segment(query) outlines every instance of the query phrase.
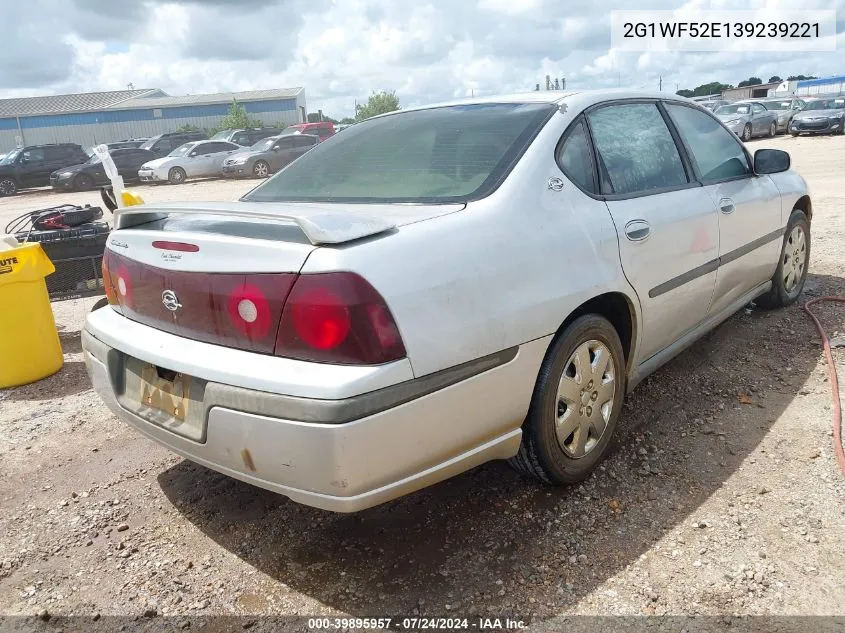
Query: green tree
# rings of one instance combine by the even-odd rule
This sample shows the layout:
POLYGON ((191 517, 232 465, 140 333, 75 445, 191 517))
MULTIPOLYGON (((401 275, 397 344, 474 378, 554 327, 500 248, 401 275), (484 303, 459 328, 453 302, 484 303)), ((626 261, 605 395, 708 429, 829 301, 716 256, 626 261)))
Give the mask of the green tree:
POLYGON ((340 124, 353 124, 356 122, 354 118, 349 117, 345 117, 340 120, 340 124))
POLYGON ((784 80, 779 76, 776 75, 769 78, 768 83, 780 83, 784 80))
POLYGON ((356 121, 361 121, 377 115, 399 110, 400 108, 399 100, 394 91, 381 91, 372 93, 365 105, 358 105, 356 109, 356 113, 355 117, 356 121))
POLYGON ((264 124, 258 119, 249 117, 245 107, 234 99, 229 108, 227 115, 223 117, 219 123, 211 132, 212 135, 219 131, 230 129, 238 129, 254 127, 260 127, 264 124))
POLYGON ((762 85, 762 80, 758 77, 750 77, 749 79, 741 81, 736 87, 744 87, 756 85, 762 85))
POLYGON ((680 89, 682 90, 678 90, 676 94, 680 96, 687 97, 691 97, 695 96, 695 94, 693 90, 685 89, 680 89))
POLYGON ((788 81, 799 81, 804 80, 817 79, 817 77, 815 76, 806 76, 802 74, 800 75, 792 75, 787 78, 788 81))
POLYGON ((177 132, 199 132, 202 130, 196 126, 190 124, 186 124, 179 128, 178 128, 177 132))
POLYGON ((727 89, 733 88, 733 85, 724 84, 717 82, 712 82, 700 85, 693 90, 694 96, 703 96, 719 94, 727 89))

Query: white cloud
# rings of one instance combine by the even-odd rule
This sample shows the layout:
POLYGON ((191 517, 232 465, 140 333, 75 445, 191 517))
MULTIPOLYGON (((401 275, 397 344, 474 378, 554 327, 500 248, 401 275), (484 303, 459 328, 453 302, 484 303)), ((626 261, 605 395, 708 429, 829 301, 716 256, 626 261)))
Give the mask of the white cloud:
MULTIPOLYGON (((656 87, 661 75, 667 90, 715 81, 735 83, 747 77, 798 74, 832 75, 845 72, 841 54, 665 53, 624 53, 610 49, 609 13, 621 3, 602 0, 577 5, 567 0, 429 0, 417 3, 399 3, 392 0, 245 0, 237 3, 214 0, 165 1, 161 0, 117 4, 107 0, 67 0, 59 5, 49 0, 31 0, 11 5, 10 21, 28 26, 11 32, 0 54, 5 76, 0 77, 0 96, 121 89, 130 83, 137 87, 158 87, 173 95, 304 85, 310 110, 319 108, 336 117, 351 114, 355 99, 364 100, 373 90, 396 89, 403 104, 413 105, 467 95, 530 90, 548 75, 567 78, 567 89, 610 86, 656 87)), ((749 0, 741 7, 733 0, 655 0, 649 7, 675 9, 682 12, 709 8, 836 8, 840 13, 838 44, 845 48, 845 0, 749 0)))

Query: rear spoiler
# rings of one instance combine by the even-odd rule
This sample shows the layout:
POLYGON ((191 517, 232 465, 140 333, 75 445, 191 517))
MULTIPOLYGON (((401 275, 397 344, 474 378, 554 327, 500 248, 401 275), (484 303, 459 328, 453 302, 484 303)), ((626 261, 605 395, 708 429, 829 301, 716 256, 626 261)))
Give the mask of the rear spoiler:
POLYGON ((396 228, 396 223, 386 219, 356 212, 334 212, 324 207, 306 207, 294 213, 289 210, 291 205, 283 205, 280 210, 268 211, 262 210, 263 203, 202 203, 157 207, 143 205, 126 207, 114 210, 114 229, 118 230, 164 219, 171 215, 207 215, 222 216, 252 220, 262 220, 275 223, 295 223, 313 245, 339 244, 390 231, 396 228))

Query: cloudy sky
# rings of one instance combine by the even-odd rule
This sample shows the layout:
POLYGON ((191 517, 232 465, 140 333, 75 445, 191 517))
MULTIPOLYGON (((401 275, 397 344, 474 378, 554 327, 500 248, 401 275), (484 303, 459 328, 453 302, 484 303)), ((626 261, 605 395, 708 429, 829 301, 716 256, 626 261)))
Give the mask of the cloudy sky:
POLYGON ((641 9, 677 9, 685 6, 719 9, 837 9, 837 52, 785 54, 739 52, 721 53, 621 53, 610 48, 610 10, 632 6, 630 2, 597 0, 184 0, 9 0, 3 3, 7 28, 0 54, 0 97, 120 89, 131 83, 137 88, 160 88, 173 95, 280 87, 304 86, 310 111, 319 108, 336 118, 351 114, 355 98, 362 100, 374 90, 395 90, 405 106, 462 96, 530 90, 548 74, 567 78, 567 88, 589 88, 621 85, 633 88, 656 88, 661 74, 665 91, 717 81, 735 84, 753 74, 767 80, 771 75, 810 74, 825 76, 845 73, 845 0, 654 0, 636 4, 641 9))

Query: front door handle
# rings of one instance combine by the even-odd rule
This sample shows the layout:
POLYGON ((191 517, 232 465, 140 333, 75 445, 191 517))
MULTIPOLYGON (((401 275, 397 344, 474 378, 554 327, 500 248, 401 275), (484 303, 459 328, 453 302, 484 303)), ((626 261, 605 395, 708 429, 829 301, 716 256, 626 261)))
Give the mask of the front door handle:
POLYGON ((646 239, 650 234, 650 225, 645 220, 632 220, 625 224, 625 236, 631 241, 641 241, 646 239))
POLYGON ((720 211, 725 214, 729 214, 735 211, 735 205, 733 201, 729 198, 724 198, 720 200, 719 205, 720 211))

